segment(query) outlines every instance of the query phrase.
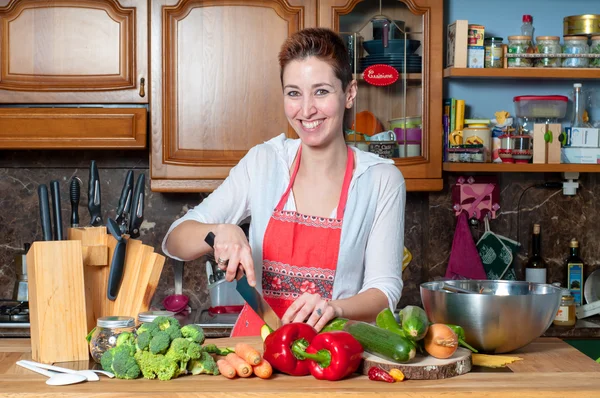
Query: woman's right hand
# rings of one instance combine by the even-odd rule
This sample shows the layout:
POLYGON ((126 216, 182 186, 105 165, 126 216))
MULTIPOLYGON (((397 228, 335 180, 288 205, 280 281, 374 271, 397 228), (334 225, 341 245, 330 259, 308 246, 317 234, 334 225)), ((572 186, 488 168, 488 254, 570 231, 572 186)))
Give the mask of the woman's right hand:
POLYGON ((219 224, 214 230, 215 237, 214 244, 214 256, 220 270, 226 271, 225 279, 230 282, 235 279, 239 268, 244 271, 251 287, 256 285, 256 280, 251 250, 249 243, 243 230, 239 226, 232 224, 219 224))

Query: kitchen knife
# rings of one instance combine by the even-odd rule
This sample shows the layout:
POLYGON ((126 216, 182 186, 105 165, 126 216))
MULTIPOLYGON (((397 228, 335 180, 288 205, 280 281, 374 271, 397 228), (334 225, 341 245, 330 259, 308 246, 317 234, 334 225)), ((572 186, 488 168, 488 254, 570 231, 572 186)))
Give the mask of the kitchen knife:
POLYGON ((134 190, 131 211, 129 227, 129 234, 131 238, 138 238, 140 235, 140 230, 144 217, 145 188, 145 174, 143 173, 138 176, 134 190))
POLYGON ((71 227, 79 227, 79 217, 78 210, 80 198, 80 190, 79 179, 76 177, 72 177, 70 184, 70 192, 71 214, 71 227))
POLYGON ((88 187, 88 207, 90 215, 90 224, 93 226, 101 226, 103 222, 101 215, 101 194, 98 169, 95 161, 93 159, 90 165, 88 187))
POLYGON ((58 180, 51 180, 50 187, 52 199, 52 212, 54 224, 53 227, 53 234, 54 240, 63 240, 63 233, 62 222, 61 207, 60 188, 58 180))
POLYGON ((107 225, 109 231, 117 241, 111 262, 109 273, 107 291, 107 298, 113 301, 116 299, 122 282, 124 271, 126 248, 126 240, 121 235, 119 226, 114 219, 108 218, 107 225))
MULTIPOLYGON (((253 287, 249 285, 246 275, 242 273, 242 276, 237 281, 236 289, 247 303, 256 313, 271 329, 276 330, 283 325, 281 320, 259 292, 253 287)), ((215 235, 210 231, 205 238, 205 242, 214 248, 214 243, 215 235)))
POLYGON ((116 221, 120 228, 122 234, 127 233, 128 228, 127 226, 129 219, 131 211, 131 205, 134 186, 134 177, 133 170, 129 170, 126 177, 122 190, 118 205, 117 212, 116 221))
POLYGON ((47 186, 44 184, 40 184, 38 187, 39 207, 40 211, 40 216, 43 238, 44 241, 52 241, 52 230, 50 216, 50 210, 48 192, 47 186))

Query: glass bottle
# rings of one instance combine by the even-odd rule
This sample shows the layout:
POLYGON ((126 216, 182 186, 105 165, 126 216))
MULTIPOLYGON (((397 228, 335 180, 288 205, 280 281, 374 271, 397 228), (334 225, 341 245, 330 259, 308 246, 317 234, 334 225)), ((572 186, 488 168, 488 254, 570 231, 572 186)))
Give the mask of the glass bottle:
POLYGON ((527 14, 526 14, 522 16, 521 34, 524 36, 530 36, 532 39, 532 44, 534 35, 533 37, 534 28, 532 24, 532 16, 527 14))
POLYGON ((573 118, 571 122, 571 127, 575 129, 577 127, 582 128, 592 127, 592 125, 584 120, 584 116, 586 108, 586 102, 581 83, 574 83, 573 88, 573 118))
POLYGON ((579 253, 579 243, 577 239, 572 239, 570 242, 570 254, 566 262, 568 283, 567 282, 567 287, 574 299, 576 305, 578 306, 582 304, 582 294, 584 265, 579 253))
POLYGON ((105 352, 116 345, 116 341, 119 334, 123 332, 134 332, 135 328, 135 322, 133 317, 123 316, 108 316, 104 317, 98 318, 96 327, 90 340, 89 346, 91 355, 95 362, 100 363, 101 356, 105 352))
POLYGON ((576 309, 575 305, 574 298, 570 293, 568 289, 562 289, 562 293, 560 305, 554 320, 552 324, 559 326, 574 326, 576 323, 576 309))
POLYGON ((534 224, 533 229, 531 245, 531 255, 528 260, 526 267, 526 273, 525 277, 527 282, 542 283, 546 283, 546 275, 547 269, 546 264, 541 255, 541 228, 539 224, 534 224))

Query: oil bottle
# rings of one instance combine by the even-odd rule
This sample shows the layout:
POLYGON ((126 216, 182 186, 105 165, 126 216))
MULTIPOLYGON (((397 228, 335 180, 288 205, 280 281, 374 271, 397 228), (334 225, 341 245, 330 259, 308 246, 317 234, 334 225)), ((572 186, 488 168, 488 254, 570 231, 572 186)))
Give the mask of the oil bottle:
POLYGON ((583 276, 584 268, 584 264, 579 252, 579 243, 577 239, 571 239, 570 244, 570 254, 566 261, 567 275, 567 287, 574 299, 576 306, 582 305, 583 276))

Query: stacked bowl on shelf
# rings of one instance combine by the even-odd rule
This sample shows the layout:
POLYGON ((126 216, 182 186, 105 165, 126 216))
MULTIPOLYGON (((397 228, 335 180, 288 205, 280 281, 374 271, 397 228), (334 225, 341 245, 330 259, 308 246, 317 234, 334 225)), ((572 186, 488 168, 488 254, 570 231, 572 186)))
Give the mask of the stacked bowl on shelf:
POLYGON ((387 47, 384 47, 384 41, 380 39, 378 40, 363 41, 363 48, 370 54, 365 57, 360 58, 359 71, 361 73, 368 67, 377 64, 384 64, 392 66, 401 73, 420 73, 422 69, 422 56, 414 54, 421 44, 419 40, 405 39, 391 39, 387 41, 387 47))

